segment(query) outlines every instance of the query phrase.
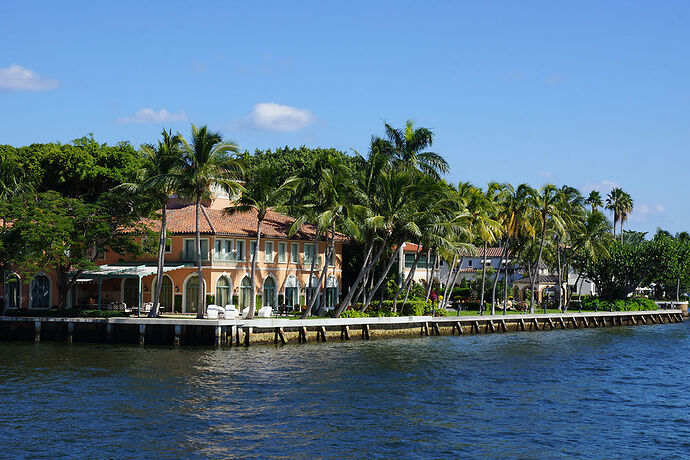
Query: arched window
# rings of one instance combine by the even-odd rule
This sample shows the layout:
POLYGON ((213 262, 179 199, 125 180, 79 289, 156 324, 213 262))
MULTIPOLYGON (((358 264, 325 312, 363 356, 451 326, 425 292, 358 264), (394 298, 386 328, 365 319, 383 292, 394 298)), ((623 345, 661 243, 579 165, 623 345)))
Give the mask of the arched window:
POLYGON ((291 275, 286 279, 285 286, 285 304, 292 307, 295 307, 299 305, 299 289, 297 279, 295 275, 291 275))
POLYGON ((315 309, 320 307, 321 303, 320 286, 319 277, 314 275, 311 279, 311 286, 309 286, 305 289, 306 293, 306 299, 307 305, 311 300, 312 296, 317 296, 313 306, 315 309))
POLYGON ((250 306, 250 301, 252 293, 251 281, 247 275, 241 280, 240 295, 240 308, 242 309, 250 306))
MULTIPOLYGON (((161 311, 173 311, 173 284, 169 276, 165 275, 164 274, 161 288, 160 299, 159 299, 161 311)), ((153 301, 153 293, 155 293, 157 283, 157 279, 155 276, 151 288, 152 296, 153 301)))
POLYGON ((138 279, 132 278, 125 278, 124 282, 123 295, 123 300, 128 308, 134 309, 138 308, 140 299, 139 294, 139 283, 138 279))
POLYGON ((187 280, 185 291, 185 312, 197 312, 198 302, 198 290, 199 288, 198 275, 195 274, 187 280))
POLYGON ((263 305, 267 306, 276 307, 276 288, 274 279, 271 277, 265 278, 263 289, 263 305))
POLYGON ((31 282, 31 301, 30 308, 48 308, 50 305, 50 280, 46 275, 39 274, 31 282))
POLYGON ((230 282, 226 276, 221 276, 216 283, 216 289, 215 304, 223 307, 231 303, 231 287, 230 282))
POLYGON ((6 277, 5 284, 5 306, 8 308, 19 308, 21 301, 21 280, 17 274, 13 273, 6 277))

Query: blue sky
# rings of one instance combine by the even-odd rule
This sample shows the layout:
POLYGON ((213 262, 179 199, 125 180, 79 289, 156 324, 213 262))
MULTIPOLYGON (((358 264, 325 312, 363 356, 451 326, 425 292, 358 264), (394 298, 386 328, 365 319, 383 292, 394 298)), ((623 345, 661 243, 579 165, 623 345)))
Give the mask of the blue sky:
POLYGON ((4 2, 0 16, 0 143, 18 146, 35 142, 68 141, 91 132, 100 142, 130 141, 135 144, 155 141, 164 126, 188 134, 190 122, 210 125, 248 150, 303 145, 366 151, 371 134, 382 134, 383 121, 399 127, 409 118, 435 132, 434 150, 446 156, 452 168, 449 181, 468 180, 480 186, 491 180, 541 185, 547 182, 573 185, 585 192, 595 188, 605 192, 618 184, 631 194, 636 203, 628 228, 653 232, 658 225, 671 231, 690 230, 687 200, 690 139, 690 2, 615 1, 397 2, 23 2, 4 2))

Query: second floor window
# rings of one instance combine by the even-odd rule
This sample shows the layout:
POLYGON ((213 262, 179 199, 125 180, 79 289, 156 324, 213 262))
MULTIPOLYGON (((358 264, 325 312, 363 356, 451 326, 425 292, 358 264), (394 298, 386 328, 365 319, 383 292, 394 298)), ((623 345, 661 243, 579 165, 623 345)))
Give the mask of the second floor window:
POLYGON ((299 243, 291 243, 291 250, 290 254, 291 262, 294 263, 299 263, 300 256, 299 253, 299 243))
MULTIPOLYGON (((184 247, 183 258, 186 260, 196 260, 195 239, 184 239, 184 247)), ((201 239, 201 260, 208 260, 208 254, 209 248, 208 243, 209 243, 208 239, 201 239)))
POLYGON ((245 246, 245 241, 243 240, 237 240, 235 243, 235 253, 236 261, 241 262, 242 262, 246 261, 245 246))
POLYGON ((257 252, 259 252, 255 249, 257 249, 256 241, 250 241, 250 244, 249 249, 250 253, 249 255, 250 261, 253 261, 256 253, 258 258, 258 256, 257 252))
POLYGON ((304 264, 306 265, 311 264, 314 259, 315 254, 314 245, 312 244, 305 244, 304 247, 304 264))
POLYGON ((268 263, 273 263, 274 259, 273 246, 273 242, 269 241, 268 241, 266 242, 265 243, 265 262, 268 263))
POLYGON ((278 245, 278 263, 286 263, 287 259, 287 244, 284 242, 279 242, 278 245))
POLYGON ((233 240, 227 239, 216 239, 215 242, 214 260, 223 261, 234 261, 233 244, 233 240))

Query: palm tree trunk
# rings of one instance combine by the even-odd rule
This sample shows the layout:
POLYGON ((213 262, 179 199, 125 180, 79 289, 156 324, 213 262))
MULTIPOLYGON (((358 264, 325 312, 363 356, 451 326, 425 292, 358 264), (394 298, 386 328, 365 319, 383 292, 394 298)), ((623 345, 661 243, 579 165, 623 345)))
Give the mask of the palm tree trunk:
POLYGON ((257 219, 257 224, 256 233, 257 231, 256 242, 254 252, 252 255, 251 272, 251 288, 252 290, 250 302, 250 308, 248 313, 246 317, 248 319, 253 319, 255 314, 256 308, 256 302, 257 290, 255 274, 256 274, 256 267, 258 259, 259 248, 261 239, 261 235, 262 223, 263 219, 257 219))
MULTIPOLYGON (((507 311, 508 289, 508 263, 509 243, 510 239, 507 235, 506 239, 505 254, 506 254, 501 262, 505 261, 504 274, 504 295, 503 310, 503 314, 506 315, 507 311)), ((501 268, 499 265, 499 272, 501 268)))
POLYGON ((482 274, 481 283, 480 304, 479 309, 481 314, 483 313, 484 307, 485 288, 486 270, 486 265, 483 260, 486 259, 486 255, 488 247, 488 244, 485 240, 483 247, 484 250, 482 262, 482 274))
MULTIPOLYGON (((435 249, 429 251, 430 254, 434 254, 434 260, 431 269, 430 277, 428 277, 428 281, 427 290, 425 301, 428 303, 433 285, 434 273, 436 267, 436 263, 437 253, 435 249)), ((430 257, 428 255, 427 260, 427 272, 430 263, 431 263, 430 257)))
POLYGON ((557 235, 556 238, 557 265, 558 288, 557 292, 558 298, 558 308, 562 313, 562 290, 563 292, 562 286, 563 282, 562 281, 562 266, 561 259, 560 240, 560 236, 557 235))
MULTIPOLYGON (((317 294, 313 294, 311 298, 307 308, 303 314, 301 318, 306 318, 311 315, 311 312, 315 303, 315 301, 318 296, 317 294)), ((324 283, 325 276, 327 272, 328 263, 324 260, 324 265, 319 276, 319 282, 318 284, 320 288, 324 283)), ((330 250, 324 255, 330 256, 330 250)), ((323 301, 319 308, 319 309, 323 308, 323 301)), ((316 255, 315 260, 318 256, 318 249, 316 255)), ((311 276, 309 281, 311 284, 311 276)), ((323 297, 325 300, 325 295, 323 297)), ((318 293, 318 290, 315 292, 318 293)))
POLYGON ((167 207, 165 204, 162 208, 161 224, 161 228, 159 242, 156 285, 154 289, 153 305, 147 317, 156 317, 158 314, 163 277, 164 269, 164 258, 166 242, 166 229, 167 207))
MULTIPOLYGON (((536 266, 536 271, 535 276, 532 280, 530 296, 530 313, 534 315, 535 299, 535 294, 534 292, 536 281, 538 278, 538 272, 541 259, 545 242, 546 230, 546 218, 543 218, 543 228, 538 256, 536 266)), ((544 302, 545 314, 546 312, 546 305, 544 302)))
POLYGON ((680 301, 679 295, 680 289, 680 278, 677 279, 676 292, 676 300, 677 302, 680 301))
MULTIPOLYGON (((410 271, 407 277, 400 287, 399 287, 394 296, 393 303, 393 312, 397 314, 397 300, 401 293, 403 289, 410 285, 411 281, 413 278, 415 269, 420 257, 421 257, 422 251, 420 247, 416 252, 414 261, 410 271)), ((404 254, 402 263, 404 267, 404 265, 404 254)))
MULTIPOLYGON (((492 303, 491 314, 495 316, 496 297, 496 293, 498 282, 500 275, 500 264, 497 270, 493 284, 492 295, 492 303)), ((502 259, 505 259, 507 256, 507 244, 504 243, 503 251, 502 255, 502 259)))
POLYGON ((200 223, 201 203, 200 205, 201 196, 197 194, 195 206, 195 245, 198 281, 197 286, 197 318, 201 319, 204 318, 205 310, 205 291, 202 267, 200 232, 200 223))
POLYGON ((357 287, 364 277, 364 276, 378 260, 385 247, 387 241, 390 235, 385 236, 380 248, 374 258, 369 263, 365 262, 369 259, 373 250, 374 242, 373 238, 369 245, 367 252, 367 257, 365 257, 365 261, 355 281, 345 297, 340 303, 333 317, 338 317, 350 302, 355 293, 357 287))
MULTIPOLYGON (((308 284, 305 291, 305 296, 312 287, 312 282, 314 274, 316 263, 316 258, 312 253, 312 258, 310 266, 310 270, 308 280, 308 284)), ((307 318, 311 313, 314 303, 316 295, 312 295, 309 300, 306 311, 302 313, 301 319, 307 318)), ((313 247, 316 248, 314 251, 318 257, 318 247, 319 231, 317 225, 315 232, 313 243, 313 247)))
POLYGON ((378 281, 377 281, 366 302, 361 311, 366 311, 372 300, 375 294, 378 290, 384 281, 390 270, 396 258, 395 256, 396 252, 394 251, 390 258, 385 267, 378 281))
MULTIPOLYGON (((451 285, 453 287, 455 286, 459 277, 460 272, 464 258, 464 256, 461 256, 456 266, 457 270, 454 277, 453 278, 451 285)), ((444 308, 446 308, 449 302, 449 297, 452 296, 452 287, 450 293, 444 302, 444 308)))
POLYGON ((443 300, 441 306, 445 308, 447 301, 449 287, 451 280, 452 275, 454 270, 455 270, 457 259, 457 254, 454 254, 451 266, 450 267, 444 290, 444 295, 443 300))

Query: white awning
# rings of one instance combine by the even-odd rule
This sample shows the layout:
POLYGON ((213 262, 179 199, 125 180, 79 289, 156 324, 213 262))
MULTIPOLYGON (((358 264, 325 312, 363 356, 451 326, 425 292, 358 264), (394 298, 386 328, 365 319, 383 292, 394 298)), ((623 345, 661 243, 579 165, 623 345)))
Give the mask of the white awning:
MULTIPOLYGON (((142 278, 151 275, 156 275, 158 270, 156 265, 144 264, 135 265, 135 264, 108 264, 97 267, 99 268, 95 270, 86 270, 79 275, 78 281, 94 281, 98 279, 111 278, 142 278)), ((173 264, 164 266, 164 273, 182 268, 191 266, 191 264, 173 264)))

